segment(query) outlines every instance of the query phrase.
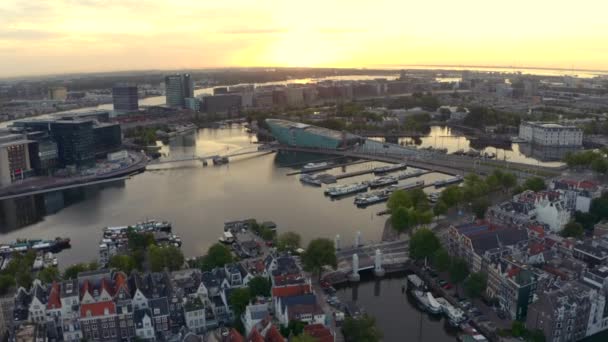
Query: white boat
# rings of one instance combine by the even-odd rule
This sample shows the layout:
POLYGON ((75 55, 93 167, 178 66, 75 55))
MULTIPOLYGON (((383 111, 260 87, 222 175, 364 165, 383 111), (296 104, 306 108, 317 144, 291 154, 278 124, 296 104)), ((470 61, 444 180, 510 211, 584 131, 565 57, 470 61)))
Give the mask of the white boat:
POLYGON ((425 171, 418 169, 414 169, 416 170, 407 171, 400 173, 396 176, 399 180, 401 180, 409 178, 416 177, 425 173, 425 171))
POLYGON ((225 231, 221 237, 219 238, 219 242, 226 244, 232 244, 235 240, 234 236, 233 235, 230 231, 225 231))
POLYGON ((436 188, 445 186, 457 183, 462 182, 464 178, 461 176, 460 175, 444 180, 439 180, 434 182, 434 185, 436 188))
POLYGON ((315 186, 321 186, 322 184, 322 182, 314 176, 312 175, 306 174, 302 174, 300 177, 300 181, 303 183, 315 186))
POLYGON ((407 165, 404 163, 399 163, 401 164, 387 165, 389 166, 378 167, 373 170, 375 175, 383 174, 399 170, 406 169, 407 165))
POLYGON ((402 185, 397 185, 399 184, 392 185, 387 188, 388 191, 393 192, 399 190, 406 190, 404 191, 411 190, 417 188, 423 187, 425 185, 425 181, 424 180, 420 180, 413 183, 410 183, 402 185))
POLYGON ((454 327, 459 327, 460 324, 467 320, 464 312, 460 309, 453 306, 444 298, 436 298, 436 301, 441 305, 442 311, 446 316, 450 325, 454 327))
POLYGON ((418 302, 422 309, 430 313, 435 314, 440 314, 441 312, 441 308, 436 302, 437 306, 434 306, 430 303, 429 298, 429 292, 425 292, 417 290, 413 290, 415 291, 411 291, 412 294, 418 302))
POLYGON ((33 270, 39 270, 43 268, 44 264, 44 260, 42 255, 40 254, 39 253, 36 257, 32 267, 33 270))
POLYGON ((329 195, 332 192, 338 191, 339 189, 344 188, 349 186, 347 184, 344 184, 340 185, 330 186, 325 189, 324 192, 325 195, 329 195))
POLYGON ((426 295, 428 299, 429 305, 429 311, 434 314, 440 314, 442 311, 442 307, 439 303, 434 297, 431 292, 427 292, 426 295))
POLYGON ((322 162, 318 163, 308 163, 304 165, 302 169, 307 171, 314 170, 322 168, 328 167, 330 164, 326 162, 322 162))
POLYGON ((368 183, 355 183, 353 184, 347 185, 345 186, 337 187, 328 192, 327 194, 332 197, 338 197, 356 193, 364 191, 367 191, 368 187, 368 183))

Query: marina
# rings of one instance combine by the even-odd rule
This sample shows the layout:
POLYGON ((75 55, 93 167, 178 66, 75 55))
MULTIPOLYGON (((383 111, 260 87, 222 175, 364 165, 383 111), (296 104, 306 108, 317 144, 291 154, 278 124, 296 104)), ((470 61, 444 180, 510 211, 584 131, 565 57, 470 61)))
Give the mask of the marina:
POLYGON ((379 175, 380 175, 396 171, 406 169, 408 164, 402 163, 399 164, 397 164, 380 167, 376 168, 373 170, 374 174, 379 175))
POLYGON ((367 191, 369 186, 365 181, 361 183, 357 183, 345 185, 330 187, 326 189, 324 193, 329 196, 333 198, 345 196, 361 192, 367 191))
POLYGON ((398 179, 396 177, 392 176, 381 176, 383 177, 376 178, 369 182, 369 187, 373 189, 377 188, 386 187, 390 185, 396 184, 398 183, 398 179))
POLYGON ((59 238, 59 237, 53 240, 33 239, 18 239, 14 242, 0 245, 0 255, 6 256, 16 252, 24 253, 31 250, 35 252, 52 252, 56 253, 71 247, 69 238, 59 238))
POLYGON ((463 181, 465 179, 461 176, 460 175, 444 180, 439 180, 434 182, 433 185, 437 188, 446 186, 459 183, 463 181))

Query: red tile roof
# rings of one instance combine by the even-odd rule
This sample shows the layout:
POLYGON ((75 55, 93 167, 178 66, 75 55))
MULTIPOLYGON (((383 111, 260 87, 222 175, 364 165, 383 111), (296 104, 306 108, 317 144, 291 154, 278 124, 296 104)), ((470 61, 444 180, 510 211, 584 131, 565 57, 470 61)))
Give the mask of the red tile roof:
POLYGON ((330 330, 322 324, 313 324, 304 326, 304 333, 314 338, 319 342, 333 342, 333 337, 330 330))
POLYGON ((110 301, 106 301, 104 302, 93 303, 87 304, 80 304, 80 317, 85 318, 89 316, 88 313, 90 312, 90 317, 104 316, 106 313, 111 314, 116 314, 116 308, 114 302, 110 301))
POLYGON ((80 297, 81 301, 82 299, 86 293, 88 293, 92 295, 92 290, 89 282, 88 279, 85 279, 83 283, 82 288, 80 293, 80 297))
POLYGON ((296 285, 290 285, 275 287, 272 288, 272 297, 287 297, 300 295, 307 294, 312 292, 311 286, 308 284, 300 284, 296 285))
POLYGON ((117 273, 114 280, 114 293, 118 292, 123 286, 128 290, 128 285, 126 276, 121 272, 117 272, 117 273))
POLYGON ((533 226, 529 226, 528 229, 534 232, 535 232, 538 237, 543 237, 545 236, 545 232, 543 228, 541 226, 537 225, 531 225, 533 226))
POLYGON ((57 282, 53 282, 50 293, 48 299, 47 305, 47 309, 57 309, 61 308, 60 291, 60 286, 57 282))
POLYGON ((512 277, 520 273, 520 268, 518 267, 511 267, 507 272, 507 277, 511 278, 512 277))
POLYGON ((276 326, 273 325, 266 334, 265 342, 285 342, 285 340, 276 327, 276 326))
POLYGON ((264 340, 263 336, 259 333, 257 329, 254 328, 251 332, 247 339, 247 342, 264 342, 264 340))
POLYGON ((222 341, 226 342, 245 342, 245 340, 243 337, 236 329, 232 328, 229 333, 227 337, 222 341))
POLYGON ((544 251, 545 250, 545 246, 543 244, 539 243, 532 243, 529 247, 529 254, 532 255, 536 255, 544 251))

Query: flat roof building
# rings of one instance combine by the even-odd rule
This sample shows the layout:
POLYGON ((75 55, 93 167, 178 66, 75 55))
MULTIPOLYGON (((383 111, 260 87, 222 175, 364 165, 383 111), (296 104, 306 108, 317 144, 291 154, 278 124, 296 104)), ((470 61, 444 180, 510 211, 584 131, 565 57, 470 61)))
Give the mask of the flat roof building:
POLYGON ((521 122, 519 130, 519 138, 523 139, 530 143, 545 146, 562 146, 567 147, 578 146, 582 146, 583 136, 583 131, 579 127, 573 126, 567 126, 554 123, 532 122, 521 122))
POLYGON ((185 108, 185 98, 194 98, 194 86, 190 74, 177 74, 175 75, 170 75, 165 77, 166 105, 173 108, 185 108))
POLYGON ((139 107, 138 104, 138 90, 137 86, 122 84, 113 86, 112 91, 113 107, 115 111, 120 112, 130 112, 137 111, 139 107))

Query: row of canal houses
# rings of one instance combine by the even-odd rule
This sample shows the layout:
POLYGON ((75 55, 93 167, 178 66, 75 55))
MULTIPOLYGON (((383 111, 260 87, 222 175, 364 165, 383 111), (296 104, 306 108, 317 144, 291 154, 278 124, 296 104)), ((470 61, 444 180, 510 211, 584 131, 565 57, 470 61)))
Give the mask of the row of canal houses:
MULTIPOLYGON (((30 289, 19 288, 15 296, 14 308, 13 336, 18 336, 20 329, 35 325, 37 331, 46 331, 46 338, 50 340, 79 341, 83 339, 91 341, 123 341, 137 338, 152 341, 181 341, 185 336, 202 333, 233 322, 234 318, 229 299, 232 291, 237 288, 246 287, 251 279, 256 276, 270 277, 272 281, 272 297, 253 301, 242 318, 248 335, 255 331, 254 335, 270 333, 272 326, 287 324, 293 319, 325 325, 325 317, 312 290, 310 280, 304 277, 295 259, 290 256, 272 256, 252 264, 248 262, 229 264, 205 273, 198 269, 187 269, 171 272, 163 272, 142 274, 134 271, 129 275, 115 270, 105 269, 80 273, 76 279, 45 284, 36 279, 30 289)), ((321 331, 317 325, 315 332, 321 331)))
POLYGON ((450 227, 443 242, 450 255, 466 260, 471 272, 481 272, 487 276, 487 285, 484 297, 495 302, 509 318, 523 322, 529 330, 542 330, 547 341, 565 342, 578 340, 608 330, 608 235, 602 233, 580 239, 562 237, 558 233, 573 215, 575 211, 588 212, 593 199, 599 197, 604 189, 599 184, 587 181, 562 180, 553 181, 549 190, 537 192, 528 191, 516 196, 512 199, 489 209, 486 219, 450 227))

